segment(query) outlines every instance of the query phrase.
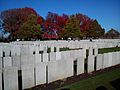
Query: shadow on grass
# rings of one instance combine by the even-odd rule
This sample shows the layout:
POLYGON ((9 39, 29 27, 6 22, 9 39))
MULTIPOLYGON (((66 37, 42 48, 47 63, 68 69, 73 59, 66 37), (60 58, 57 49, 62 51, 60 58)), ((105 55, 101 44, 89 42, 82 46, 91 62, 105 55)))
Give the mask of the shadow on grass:
POLYGON ((120 90, 120 78, 118 79, 117 79, 113 81, 110 83, 116 90, 120 90))
POLYGON ((104 86, 100 86, 95 89, 97 90, 106 90, 108 89, 104 86))
POLYGON ((71 90, 68 88, 62 88, 64 89, 59 89, 62 90, 71 90))

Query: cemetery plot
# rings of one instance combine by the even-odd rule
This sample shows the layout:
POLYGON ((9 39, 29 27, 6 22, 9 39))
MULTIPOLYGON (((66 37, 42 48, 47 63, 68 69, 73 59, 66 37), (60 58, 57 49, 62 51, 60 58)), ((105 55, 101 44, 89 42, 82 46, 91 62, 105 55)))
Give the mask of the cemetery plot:
POLYGON ((10 90, 15 89, 17 87, 20 89, 26 89, 41 85, 42 84, 48 84, 54 81, 59 80, 62 82, 67 79, 69 78, 76 77, 80 75, 93 75, 94 72, 101 71, 107 69, 112 66, 119 65, 120 63, 120 47, 116 47, 117 44, 119 46, 118 41, 114 42, 116 43, 106 43, 109 41, 100 41, 100 43, 95 41, 96 42, 91 42, 84 40, 86 41, 46 41, 36 42, 32 41, 28 42, 29 41, 19 42, 13 42, 9 44, 1 44, 0 49, 0 69, 4 69, 1 71, 3 74, 0 73, 0 83, 2 82, 2 85, 0 84, 0 88, 4 86, 4 89, 10 88, 10 90), (11 78, 13 78, 13 80, 18 80, 17 83, 10 83, 11 78), (17 68, 17 71, 14 71, 14 68, 17 68), (15 87, 11 88, 14 84, 15 87), (12 72, 14 73, 10 73, 10 71, 12 72))

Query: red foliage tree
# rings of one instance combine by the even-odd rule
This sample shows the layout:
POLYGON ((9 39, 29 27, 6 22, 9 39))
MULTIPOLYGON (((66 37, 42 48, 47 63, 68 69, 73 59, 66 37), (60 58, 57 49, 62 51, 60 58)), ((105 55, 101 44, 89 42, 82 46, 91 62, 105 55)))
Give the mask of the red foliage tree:
MULTIPOLYGON (((15 38, 16 37, 16 33, 19 32, 21 25, 27 21, 29 15, 33 14, 37 16, 38 16, 38 15, 34 9, 30 8, 26 8, 28 7, 24 8, 12 9, 1 12, 0 17, 3 21, 4 25, 4 27, 3 27, 5 31, 10 33, 12 38, 15 38)), ((37 19, 37 23, 41 24, 42 22, 42 17, 39 16, 38 21, 37 19)))
POLYGON ((76 14, 76 18, 79 20, 80 28, 80 29, 83 34, 83 36, 86 36, 88 33, 87 34, 88 30, 90 30, 92 22, 94 21, 87 16, 82 14, 76 14))
POLYGON ((43 38, 47 38, 50 39, 55 38, 59 38, 60 37, 60 33, 61 33, 68 19, 68 16, 64 14, 61 16, 57 15, 59 14, 49 12, 46 18, 46 21, 44 23, 44 31, 45 31, 43 35, 43 38))
POLYGON ((39 25, 43 24, 43 20, 44 21, 42 17, 40 15, 37 19, 37 24, 41 24, 39 25))

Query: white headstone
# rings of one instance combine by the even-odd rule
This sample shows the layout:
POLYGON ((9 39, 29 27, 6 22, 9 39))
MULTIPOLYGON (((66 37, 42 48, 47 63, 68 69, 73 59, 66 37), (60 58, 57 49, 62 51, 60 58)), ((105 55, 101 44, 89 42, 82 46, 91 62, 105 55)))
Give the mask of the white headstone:
POLYGON ((34 79, 34 67, 30 65, 26 65, 28 66, 22 66, 22 89, 25 89, 30 88, 35 86, 34 79))
POLYGON ((0 68, 1 70, 3 66, 2 65, 2 57, 0 57, 0 68))
MULTIPOLYGON (((70 67, 73 66, 73 61, 72 58, 70 58, 65 60, 66 61, 66 65, 64 64, 65 66, 64 67, 66 67, 66 73, 65 74, 66 74, 66 77, 64 78, 73 76, 73 67, 70 67)), ((64 63, 64 62, 63 62, 64 63)))
POLYGON ((11 56, 15 56, 15 53, 17 52, 15 52, 17 48, 13 45, 11 48, 11 56))
POLYGON ((49 61, 48 54, 49 53, 43 53, 43 62, 48 62, 49 61))
POLYGON ((61 60, 62 59, 61 54, 61 52, 56 52, 56 60, 61 60))
POLYGON ((3 57, 3 53, 2 46, 0 46, 0 57, 3 57))
POLYGON ((35 55, 28 55, 28 64, 33 65, 34 67, 35 63, 35 55))
POLYGON ((20 46, 18 45, 16 45, 15 48, 15 54, 16 56, 20 56, 21 52, 20 46))
POLYGON ((83 57, 86 58, 86 49, 83 48, 83 57))
MULTIPOLYGON (((67 59, 70 58, 70 51, 63 51, 61 52, 61 59, 65 60, 67 59)), ((56 54, 56 55, 58 55, 56 54)), ((57 57, 57 56, 56 56, 57 57)), ((74 56, 73 57, 74 57, 74 56)))
POLYGON ((50 54, 49 52, 50 57, 50 61, 55 61, 56 60, 56 56, 55 52, 51 52, 50 54))
POLYGON ((8 68, 4 68, 4 74, 3 72, 4 78, 4 90, 18 90, 18 69, 14 67, 6 67, 8 68))
POLYGON ((112 58, 113 56, 112 61, 112 66, 116 65, 116 53, 114 52, 112 52, 112 58))
POLYGON ((12 66, 12 58, 10 57, 3 57, 4 68, 7 67, 12 66))
POLYGON ((67 60, 61 60, 57 61, 57 70, 56 71, 57 75, 56 75, 58 79, 63 79, 68 77, 73 76, 73 66, 72 68, 73 64, 73 60, 69 59, 70 60, 65 59, 67 60))
POLYGON ((10 55, 10 47, 9 46, 5 46, 4 45, 3 50, 5 54, 5 57, 9 57, 10 55))
POLYGON ((112 53, 108 53, 108 67, 112 66, 112 53))
POLYGON ((53 61, 55 62, 49 62, 48 65, 48 83, 58 80, 57 76, 56 78, 57 74, 57 63, 56 62, 58 61, 53 61))
POLYGON ((42 45, 39 46, 39 51, 43 51, 44 50, 42 45))
POLYGON ((104 69, 103 68, 103 55, 102 54, 98 54, 97 56, 96 63, 96 70, 104 69))
POLYGON ((21 65, 34 65, 35 59, 35 55, 21 55, 21 65))
POLYGON ((46 83, 46 64, 42 62, 38 64, 37 64, 35 68, 36 76, 36 85, 38 85, 46 83))
POLYGON ((89 57, 88 55, 88 73, 95 71, 94 70, 94 55, 90 55, 89 57))
POLYGON ((2 70, 0 68, 0 90, 2 90, 2 70))
POLYGON ((47 47, 46 46, 43 48, 43 52, 46 53, 47 53, 47 47))
POLYGON ((61 79, 67 78, 68 77, 73 76, 73 60, 69 59, 70 60, 62 60, 50 62, 48 64, 48 83, 61 79))
POLYGON ((77 60, 77 75, 84 73, 84 57, 79 57, 77 60))
POLYGON ((51 46, 51 52, 54 52, 54 48, 55 47, 51 46))
POLYGON ((103 58, 103 68, 105 68, 109 67, 108 63, 108 59, 109 59, 108 53, 104 53, 103 58))
POLYGON ((29 54, 32 55, 34 54, 32 53, 36 51, 36 47, 33 45, 29 45, 29 54))
POLYGON ((21 55, 21 65, 27 65, 28 63, 28 55, 21 55))
POLYGON ((119 53, 119 65, 120 63, 120 51, 119 53))
POLYGON ((35 54, 35 64, 41 63, 41 54, 35 54))
POLYGON ((17 67, 18 67, 19 71, 21 68, 21 63, 20 59, 21 61, 20 56, 12 56, 12 66, 17 67))
POLYGON ((98 48, 95 48, 94 51, 94 55, 97 56, 98 54, 98 48))
POLYGON ((89 56, 92 55, 93 55, 93 48, 91 46, 89 49, 89 56))
POLYGON ((119 57, 119 52, 116 52, 116 63, 118 66, 120 58, 119 57))
POLYGON ((72 51, 67 51, 67 55, 68 56, 64 55, 65 59, 67 59, 69 57, 74 59, 75 60, 80 57, 83 57, 83 51, 81 50, 70 50, 72 51))
POLYGON ((56 47, 56 52, 59 52, 60 51, 60 47, 56 47))
POLYGON ((39 54, 39 47, 37 45, 35 48, 35 54, 39 54))

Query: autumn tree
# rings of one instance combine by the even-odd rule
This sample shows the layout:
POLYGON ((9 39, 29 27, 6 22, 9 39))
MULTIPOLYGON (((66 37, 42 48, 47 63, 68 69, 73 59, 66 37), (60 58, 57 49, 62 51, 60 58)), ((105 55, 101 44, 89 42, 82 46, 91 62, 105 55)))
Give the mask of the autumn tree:
POLYGON ((35 16, 37 15, 32 14, 30 16, 29 14, 28 20, 24 23, 22 24, 20 30, 17 32, 16 33, 17 38, 26 39, 32 39, 30 38, 36 39, 41 38, 42 31, 41 30, 41 23, 42 23, 40 20, 38 24, 38 21, 39 17, 35 16))
POLYGON ((96 38, 103 37, 105 32, 105 31, 98 22, 99 21, 95 20, 91 23, 90 29, 88 30, 87 37, 92 37, 96 38))
POLYGON ((75 14, 75 16, 79 22, 79 25, 81 33, 82 36, 85 37, 88 35, 88 30, 90 30, 91 22, 92 24, 93 20, 87 16, 79 13, 77 14, 75 14))
POLYGON ((64 14, 61 16, 57 16, 56 20, 57 32, 59 38, 62 38, 61 33, 63 32, 65 25, 66 25, 69 18, 69 16, 64 14))
POLYGON ((44 31, 43 38, 47 38, 51 39, 54 38, 61 38, 61 36, 60 36, 63 30, 64 26, 65 26, 68 19, 68 16, 64 14, 61 16, 59 16, 59 15, 55 13, 49 12, 46 18, 46 21, 44 23, 44 31))
POLYGON ((68 21, 65 27, 64 26, 64 31, 62 35, 63 38, 70 38, 68 37, 73 38, 80 37, 80 31, 79 22, 76 17, 72 16, 71 16, 68 21))
POLYGON ((21 25, 27 21, 28 20, 28 16, 31 14, 33 14, 37 16, 37 14, 35 10, 31 8, 29 8, 25 7, 27 8, 22 8, 14 9, 6 10, 0 13, 0 17, 3 22, 3 27, 6 32, 9 32, 11 37, 14 38, 16 37, 16 31, 17 33, 20 29, 21 25))
POLYGON ((12 39, 21 38, 34 38, 51 39, 59 39, 63 37, 65 38, 72 37, 70 38, 81 37, 100 37, 104 35, 104 30, 100 25, 97 20, 94 20, 85 15, 81 14, 80 13, 69 16, 64 14, 63 15, 59 15, 56 13, 49 12, 45 20, 40 16, 38 15, 34 9, 25 7, 27 8, 22 8, 6 10, 0 13, 0 20, 2 20, 3 21, 2 26, 5 31, 5 32, 9 32, 12 39))

